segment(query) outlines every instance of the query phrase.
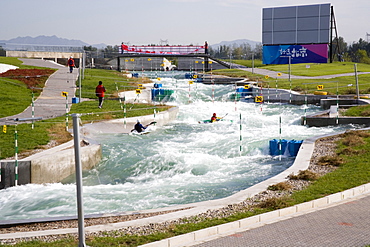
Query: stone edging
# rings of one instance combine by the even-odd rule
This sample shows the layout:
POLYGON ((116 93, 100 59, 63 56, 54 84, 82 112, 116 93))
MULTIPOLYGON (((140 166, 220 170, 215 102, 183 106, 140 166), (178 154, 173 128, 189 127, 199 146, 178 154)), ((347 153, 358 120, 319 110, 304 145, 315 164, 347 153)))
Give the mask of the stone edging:
POLYGON ((204 229, 181 235, 142 245, 142 247, 155 247, 164 246, 168 247, 185 246, 196 244, 239 232, 256 228, 261 226, 279 221, 314 211, 319 210, 345 202, 351 199, 356 199, 361 196, 364 196, 370 193, 370 183, 344 191, 308 202, 285 208, 257 215, 232 222, 204 229))

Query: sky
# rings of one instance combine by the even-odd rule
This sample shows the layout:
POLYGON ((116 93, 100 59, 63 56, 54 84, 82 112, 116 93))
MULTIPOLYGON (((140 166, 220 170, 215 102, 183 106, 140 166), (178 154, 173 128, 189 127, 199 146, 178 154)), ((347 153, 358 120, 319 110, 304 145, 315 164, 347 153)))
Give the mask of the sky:
POLYGON ((210 45, 225 41, 231 41, 239 39, 246 39, 262 42, 262 8, 331 3, 334 8, 338 33, 348 44, 361 39, 367 40, 366 32, 370 33, 370 27, 368 20, 370 5, 370 0, 337 0, 327 1, 291 0, 72 0, 0 0, 0 24, 0 40, 7 40, 18 37, 46 35, 50 36, 55 35, 60 38, 80 40, 91 45, 102 43, 109 45, 118 45, 123 42, 135 45, 159 44, 163 40, 167 40, 170 45, 203 45, 206 39, 210 45))

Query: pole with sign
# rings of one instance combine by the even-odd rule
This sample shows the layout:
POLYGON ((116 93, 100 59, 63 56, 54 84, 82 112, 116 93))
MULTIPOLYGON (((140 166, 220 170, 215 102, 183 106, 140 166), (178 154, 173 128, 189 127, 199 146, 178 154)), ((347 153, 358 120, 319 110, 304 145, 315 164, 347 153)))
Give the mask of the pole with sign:
POLYGON ((66 129, 68 132, 68 92, 64 92, 63 90, 62 95, 62 96, 66 98, 66 129))

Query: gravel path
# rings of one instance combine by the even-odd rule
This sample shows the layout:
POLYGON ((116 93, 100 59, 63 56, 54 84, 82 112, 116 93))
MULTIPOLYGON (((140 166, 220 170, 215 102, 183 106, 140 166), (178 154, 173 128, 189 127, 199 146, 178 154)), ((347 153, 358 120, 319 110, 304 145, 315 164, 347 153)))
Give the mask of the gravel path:
MULTIPOLYGON (((251 207, 269 199, 281 197, 291 194, 295 191, 301 190, 308 186, 310 182, 302 180, 290 179, 286 182, 292 186, 289 190, 281 191, 277 191, 267 190, 260 193, 251 198, 247 198, 244 202, 238 204, 228 205, 227 207, 216 210, 210 210, 202 214, 195 217, 155 224, 146 225, 138 227, 128 227, 118 230, 122 234, 130 234, 147 235, 159 231, 163 231, 176 224, 196 222, 200 219, 208 219, 222 217, 226 217, 237 212, 248 211, 251 207)), ((341 137, 337 136, 332 136, 323 138, 317 140, 308 170, 316 173, 321 176, 334 170, 334 167, 318 165, 318 161, 321 156, 334 155, 336 146, 335 142, 341 137)), ((0 234, 5 233, 35 231, 51 229, 68 228, 78 228, 77 220, 69 220, 54 222, 28 224, 11 227, 0 228, 0 234)), ((164 211, 156 213, 122 215, 89 219, 85 219, 85 226, 98 225, 127 221, 154 216, 156 215, 169 213, 175 211, 164 211)), ((21 241, 26 241, 34 239, 39 239, 45 241, 53 241, 72 236, 58 235, 59 236, 45 236, 34 238, 15 239, 3 240, 0 243, 5 244, 12 244, 21 241)), ((87 233, 85 237, 102 236, 117 236, 117 231, 112 232, 104 232, 87 233)), ((76 238, 79 236, 71 235, 76 238)))

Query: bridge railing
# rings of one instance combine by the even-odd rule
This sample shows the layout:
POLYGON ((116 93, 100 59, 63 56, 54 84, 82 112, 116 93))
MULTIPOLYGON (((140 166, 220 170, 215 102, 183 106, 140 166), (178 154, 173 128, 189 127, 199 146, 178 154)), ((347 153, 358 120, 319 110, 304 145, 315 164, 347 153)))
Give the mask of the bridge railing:
POLYGON ((205 52, 205 47, 203 46, 133 46, 121 45, 119 48, 119 53, 124 54, 176 54, 180 55, 191 54, 204 54, 205 52))

